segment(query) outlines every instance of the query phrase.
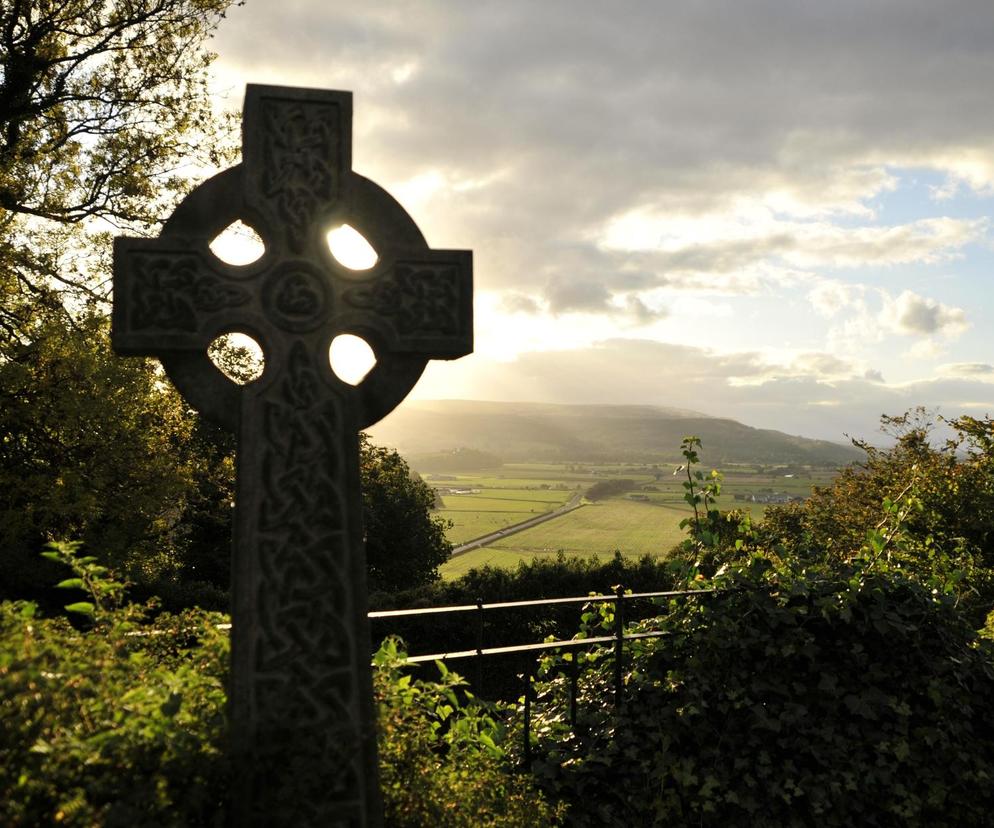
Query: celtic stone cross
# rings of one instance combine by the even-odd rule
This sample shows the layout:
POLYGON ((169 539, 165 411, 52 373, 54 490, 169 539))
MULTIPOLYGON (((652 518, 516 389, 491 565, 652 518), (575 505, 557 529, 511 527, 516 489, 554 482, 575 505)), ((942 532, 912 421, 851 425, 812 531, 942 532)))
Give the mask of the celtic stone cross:
POLYGON ((382 188, 351 170, 351 93, 248 85, 243 118, 243 161, 197 187, 175 210, 157 239, 117 238, 114 253, 113 345, 120 354, 157 356, 184 397, 205 416, 237 434, 237 476, 233 568, 231 700, 232 746, 235 764, 234 823, 239 826, 364 826, 381 824, 366 608, 366 576, 362 536, 357 432, 389 413, 410 391, 430 358, 454 359, 472 351, 472 268, 470 251, 431 250, 410 216, 382 188), (229 381, 206 356, 211 341, 227 332, 245 332, 263 346, 263 376, 243 386, 229 381), (352 387, 338 378, 329 365, 330 341, 342 332, 361 336, 372 346, 377 362, 361 383, 352 387), (265 254, 251 265, 233 266, 214 257, 208 243, 236 219, 255 229, 265 244, 265 254), (362 233, 379 256, 368 271, 348 270, 331 255, 325 233, 344 222, 362 233))

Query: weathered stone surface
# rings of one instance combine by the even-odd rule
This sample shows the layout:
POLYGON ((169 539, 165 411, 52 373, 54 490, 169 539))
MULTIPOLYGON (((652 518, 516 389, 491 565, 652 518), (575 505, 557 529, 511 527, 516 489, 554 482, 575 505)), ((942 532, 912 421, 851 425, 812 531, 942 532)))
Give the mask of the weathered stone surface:
POLYGON ((232 743, 236 761, 235 824, 242 826, 365 826, 381 824, 370 675, 357 433, 392 410, 412 388, 430 358, 454 359, 472 351, 472 268, 470 251, 431 250, 411 218, 383 189, 351 170, 351 94, 342 92, 249 85, 243 121, 243 162, 202 184, 179 205, 157 239, 118 238, 115 243, 113 341, 119 354, 158 356, 175 385, 200 412, 238 435, 238 474, 233 566, 232 743), (232 383, 211 364, 206 349, 217 336, 234 330, 253 336, 265 352, 265 370, 259 379, 242 387, 232 383), (373 347, 377 364, 358 386, 347 385, 332 372, 327 354, 333 337, 345 332, 361 336, 373 347), (236 219, 252 227, 265 242, 265 254, 252 264, 237 267, 219 260, 208 247, 212 239, 236 219), (361 273, 344 267, 330 254, 325 233, 344 222, 361 232, 379 256, 375 267, 361 273))

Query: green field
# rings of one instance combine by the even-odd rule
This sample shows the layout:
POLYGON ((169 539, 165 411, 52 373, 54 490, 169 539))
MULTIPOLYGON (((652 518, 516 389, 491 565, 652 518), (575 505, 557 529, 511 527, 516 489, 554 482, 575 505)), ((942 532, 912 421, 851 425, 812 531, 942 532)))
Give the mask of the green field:
POLYGON ((500 540, 488 546, 453 558, 441 569, 445 577, 457 577, 472 568, 487 564, 513 567, 519 561, 546 555, 555 555, 558 551, 585 556, 611 557, 616 549, 626 555, 661 554, 683 539, 678 523, 687 514, 686 509, 667 504, 636 503, 622 499, 612 499, 584 506, 563 516, 500 540))
POLYGON ((457 480, 433 481, 435 486, 473 490, 471 494, 441 494, 444 507, 434 513, 453 524, 445 534, 456 545, 555 509, 567 501, 574 492, 563 489, 540 489, 540 485, 558 485, 559 481, 537 481, 528 479, 475 477, 461 474, 457 480))
MULTIPOLYGON (((683 499, 684 473, 673 474, 673 467, 632 464, 575 465, 519 464, 502 468, 503 473, 456 474, 445 480, 428 480, 432 485, 473 490, 472 494, 443 494, 445 508, 435 513, 454 523, 447 535, 456 546, 555 508, 568 500, 579 488, 582 492, 598 481, 621 478, 633 480, 635 488, 630 492, 583 506, 578 510, 498 540, 488 546, 455 557, 441 568, 444 578, 456 577, 484 564, 513 567, 520 561, 563 551, 568 554, 610 556, 617 549, 627 556, 664 555, 686 536, 678 523, 692 512, 683 499)), ((725 472, 723 490, 717 506, 723 510, 738 509, 749 511, 755 519, 761 518, 771 500, 808 496, 813 485, 827 485, 835 475, 832 471, 779 472, 738 466, 725 472)))

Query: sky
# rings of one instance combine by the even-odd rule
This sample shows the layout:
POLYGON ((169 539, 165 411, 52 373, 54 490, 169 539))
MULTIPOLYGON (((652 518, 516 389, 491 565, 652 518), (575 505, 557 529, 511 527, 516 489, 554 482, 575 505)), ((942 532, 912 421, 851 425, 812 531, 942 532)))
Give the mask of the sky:
POLYGON ((761 1, 696 2, 545 0, 363 0, 250 0, 231 11, 215 37, 214 87, 220 106, 239 107, 247 82, 352 90, 354 97, 353 167, 388 190, 410 213, 434 248, 473 249, 475 289, 475 354, 430 365, 411 398, 653 404, 687 408, 793 434, 836 440, 876 437, 879 417, 923 405, 946 417, 994 415, 994 2, 761 1))

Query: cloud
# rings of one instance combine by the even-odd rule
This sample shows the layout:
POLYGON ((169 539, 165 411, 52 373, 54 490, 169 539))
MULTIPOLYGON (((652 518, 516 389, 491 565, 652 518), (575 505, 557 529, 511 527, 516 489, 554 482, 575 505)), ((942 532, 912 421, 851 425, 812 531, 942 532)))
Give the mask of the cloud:
POLYGON ((953 363, 940 366, 939 369, 940 374, 945 375, 972 377, 986 376, 994 374, 994 365, 987 363, 972 362, 970 363, 953 363))
POLYGON ((793 363, 802 374, 823 377, 846 376, 852 374, 854 369, 852 364, 831 354, 823 353, 807 353, 799 356, 793 363))
MULTIPOLYGON (((942 261, 987 231, 971 220, 938 217, 876 228, 874 199, 895 188, 901 165, 939 170, 966 188, 985 191, 994 181, 994 113, 986 80, 994 74, 994 52, 988 43, 994 11, 987 1, 871 7, 854 0, 840 0, 829 8, 771 1, 667 5, 645 0, 616 7, 566 1, 479 3, 424 0, 415 15, 399 0, 360 5, 295 0, 234 10, 217 37, 222 82, 257 81, 355 89, 355 166, 392 192, 399 187, 432 243, 488 251, 477 259, 477 284, 484 289, 525 290, 558 274, 599 281, 610 294, 668 284, 694 291, 719 274, 727 292, 751 292, 766 284, 762 275, 735 276, 779 259, 788 268, 942 261), (625 254, 598 256, 599 240, 620 218, 641 211, 659 219, 656 237, 677 219, 715 230, 712 219, 733 220, 744 205, 764 216, 745 237, 723 234, 685 240, 636 263, 647 284, 633 289, 625 254), (265 50, 259 47, 258 31, 267 31, 265 50)), ((611 312, 605 296, 570 297, 553 284, 550 306, 579 302, 611 312)))
POLYGON ((670 314, 665 308, 653 308, 646 305, 637 295, 631 294, 625 298, 624 309, 638 325, 647 325, 665 318, 670 314))
MULTIPOLYGON (((958 275, 959 260, 991 243, 991 225, 957 199, 994 193, 994 119, 989 80, 994 74, 994 6, 987 0, 797 3, 763 0, 670 4, 641 0, 612 5, 581 0, 503 0, 498 3, 421 0, 416 13, 402 0, 357 3, 288 0, 233 9, 213 44, 221 56, 218 83, 239 88, 246 81, 354 90, 354 165, 409 208, 432 247, 473 248, 478 306, 513 314, 513 338, 506 327, 479 328, 477 341, 506 361, 476 357, 429 368, 426 393, 517 399, 654 401, 735 416, 757 425, 838 438, 843 431, 864 435, 880 415, 921 403, 982 408, 994 387, 985 371, 969 369, 968 337, 960 338, 952 366, 930 379, 928 360, 907 358, 909 347, 931 360, 974 323, 979 337, 989 314, 933 299, 932 277, 958 275), (631 330, 644 325, 683 341, 721 342, 722 352, 632 338, 631 330), (926 379, 903 386, 882 381, 913 369, 926 379), (919 171, 926 182, 915 203, 903 199, 919 171), (704 312, 720 295, 721 319, 704 312), (886 359, 893 338, 902 351, 886 359)), ((964 296, 962 281, 941 297, 964 296)))
POLYGON ((609 311, 611 295, 603 284, 590 282, 575 281, 564 279, 557 279, 545 290, 545 297, 548 302, 549 309, 552 313, 557 314, 573 311, 609 311))
POLYGON ((891 331, 902 334, 927 336, 939 334, 949 338, 957 337, 969 327, 964 309, 949 306, 932 299, 921 296, 911 291, 905 290, 895 299, 887 297, 880 315, 880 321, 891 331))
POLYGON ((823 317, 830 317, 834 316, 843 309, 853 306, 862 296, 863 292, 860 286, 846 284, 835 280, 822 280, 808 292, 808 298, 813 308, 823 317))
POLYGON ((507 292, 502 295, 500 302, 500 309, 507 313, 514 314, 514 313, 537 314, 544 310, 534 296, 516 292, 507 292))
POLYGON ((984 239, 988 229, 987 219, 930 218, 892 226, 845 227, 822 221, 796 221, 777 218, 767 207, 758 207, 752 212, 737 212, 733 214, 676 217, 636 211, 609 225, 601 244, 608 250, 638 251, 650 254, 642 260, 643 266, 661 274, 696 272, 725 273, 751 267, 768 260, 804 268, 822 267, 845 268, 939 262, 957 257, 964 245, 984 239), (698 241, 702 236, 710 238, 705 242, 698 241))

